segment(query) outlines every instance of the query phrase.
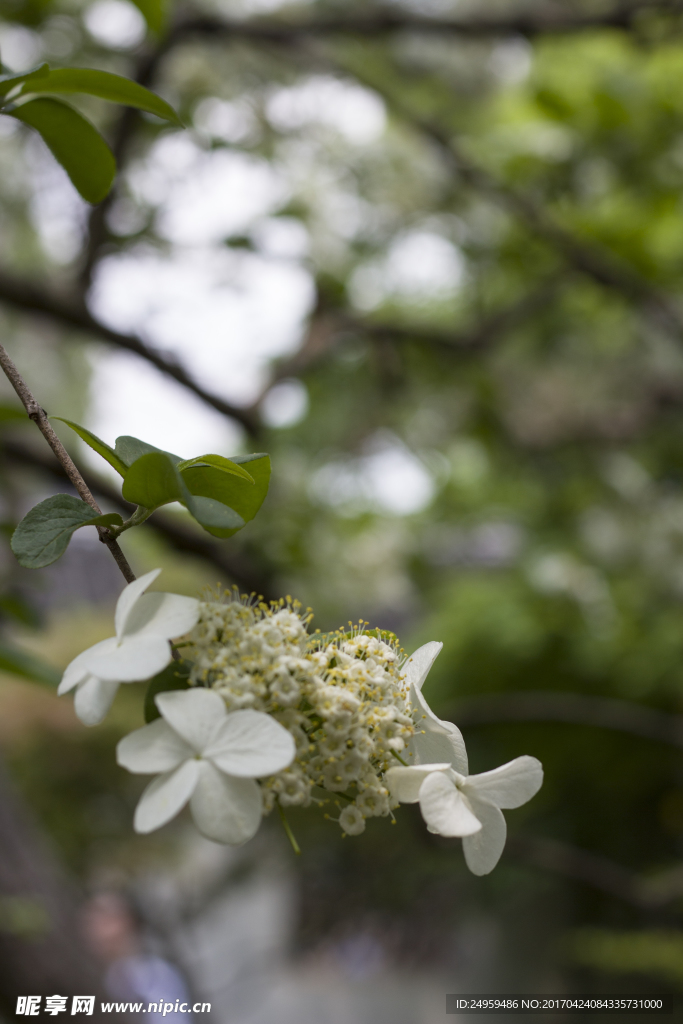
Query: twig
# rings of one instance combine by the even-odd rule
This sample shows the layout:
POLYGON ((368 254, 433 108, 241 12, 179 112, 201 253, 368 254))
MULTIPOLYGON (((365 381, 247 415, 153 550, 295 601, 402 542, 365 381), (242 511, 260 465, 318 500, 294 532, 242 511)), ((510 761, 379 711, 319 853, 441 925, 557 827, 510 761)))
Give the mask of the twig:
MULTIPOLYGON (((246 591, 261 594, 268 600, 275 596, 272 585, 272 572, 268 565, 260 566, 252 561, 246 553, 236 549, 228 550, 191 524, 184 525, 177 516, 158 511, 148 522, 149 528, 156 531, 175 550, 204 559, 246 591)), ((1 446, 3 458, 21 468, 31 467, 42 473, 47 473, 58 479, 66 479, 66 473, 63 467, 41 451, 35 451, 18 441, 3 437, 1 446)), ((91 488, 99 497, 120 510, 124 516, 130 515, 130 507, 123 499, 120 492, 105 480, 88 472, 88 478, 91 488)))
MULTIPOLYGON (((50 424, 47 414, 37 402, 1 343, 0 346, 0 365, 25 408, 28 416, 38 427, 79 495, 99 515, 101 510, 86 483, 50 424)), ((121 548, 104 527, 97 527, 100 539, 109 549, 128 584, 136 578, 121 548)))

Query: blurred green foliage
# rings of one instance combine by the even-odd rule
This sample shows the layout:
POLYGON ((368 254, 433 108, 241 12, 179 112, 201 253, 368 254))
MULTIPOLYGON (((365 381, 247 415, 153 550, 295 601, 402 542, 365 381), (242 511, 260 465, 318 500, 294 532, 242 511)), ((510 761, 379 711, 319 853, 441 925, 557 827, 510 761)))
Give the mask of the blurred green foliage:
MULTIPOLYGON (((267 572, 273 593, 291 592, 316 609, 315 625, 325 630, 359 617, 398 632, 407 650, 431 638, 445 642, 425 692, 438 713, 455 713, 464 697, 542 691, 614 698, 673 716, 683 714, 683 24, 679 16, 654 9, 625 30, 608 28, 527 39, 511 33, 481 39, 408 30, 383 36, 327 35, 300 46, 232 33, 176 33, 155 64, 153 86, 190 126, 183 136, 149 118, 128 119, 127 149, 114 201, 89 223, 94 280, 99 260, 150 253, 169 261, 183 247, 163 225, 172 173, 169 137, 203 167, 222 152, 272 169, 285 184, 280 205, 221 241, 240 259, 273 259, 260 229, 304 230, 306 253, 293 259, 309 274, 315 297, 300 351, 273 364, 271 382, 298 380, 308 396, 304 414, 276 429, 257 417, 258 447, 271 452, 274 478, 263 510, 232 544, 245 564, 267 572), (405 479, 393 504, 386 499, 388 466, 398 457, 405 479), (363 97, 350 129, 332 115, 350 94, 363 97), (156 176, 157 192, 138 184, 144 169, 156 176), (404 501, 427 480, 424 502, 404 501)), ((508 816, 512 840, 499 868, 486 880, 466 875, 457 843, 428 836, 414 808, 403 808, 397 825, 378 821, 359 839, 341 841, 333 825, 292 812, 292 825, 302 845, 300 941, 305 948, 371 917, 395 937, 392 953, 406 964, 467 965, 473 935, 486 934, 495 983, 525 989, 679 986, 681 887, 659 902, 636 899, 628 885, 677 869, 683 850, 683 763, 680 746, 596 725, 586 722, 488 722, 465 728, 474 772, 528 752, 544 761, 547 783, 534 802, 508 816)), ((135 795, 113 761, 113 734, 41 734, 11 753, 17 776, 75 870, 85 874, 109 858, 135 866, 129 819, 135 795)), ((74 289, 85 262, 86 238, 58 263, 36 224, 33 190, 22 173, 26 142, 18 131, 2 140, 0 200, 6 270, 74 289)), ((55 2, 3 7, 3 16, 27 26, 40 57, 134 76, 155 42, 108 47, 86 31, 83 8, 55 2)), ((81 344, 55 321, 47 333, 7 312, 8 349, 16 354, 44 345, 53 366, 67 366, 81 344)), ((82 387, 61 394, 38 356, 27 372, 55 411, 81 420, 82 387)), ((268 21, 352 14, 355 8, 322 1, 269 14, 268 21)), ((111 139, 124 125, 112 109, 88 99, 81 107, 111 139)), ((36 483, 1 465, 9 508, 36 483)), ((460 3, 456 16, 499 15, 510 5, 460 3)), ((588 0, 571 10, 600 13, 588 0)), ((216 17, 236 13, 226 0, 216 17)))

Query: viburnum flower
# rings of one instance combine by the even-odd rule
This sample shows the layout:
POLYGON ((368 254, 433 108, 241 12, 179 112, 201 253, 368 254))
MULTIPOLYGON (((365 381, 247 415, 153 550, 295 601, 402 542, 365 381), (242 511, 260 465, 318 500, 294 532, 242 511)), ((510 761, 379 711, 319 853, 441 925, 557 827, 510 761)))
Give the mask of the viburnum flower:
POLYGON ((148 833, 166 824, 189 802, 193 818, 199 830, 208 838, 225 844, 238 845, 250 839, 258 829, 263 812, 262 792, 256 780, 287 768, 295 758, 295 743, 289 731, 268 714, 250 709, 227 712, 224 700, 214 691, 201 688, 157 694, 155 700, 162 717, 134 732, 119 742, 117 749, 118 763, 132 772, 144 774, 160 773, 145 789, 135 811, 134 826, 139 833, 148 833))
POLYGON ((112 703, 120 683, 147 680, 165 668, 172 659, 171 639, 184 634, 194 627, 199 615, 199 601, 188 597, 160 592, 145 594, 146 588, 160 575, 161 569, 155 569, 127 585, 118 599, 115 615, 116 636, 102 641, 78 655, 65 669, 58 691, 60 695, 76 688, 74 705, 77 716, 87 725, 95 725, 103 720, 112 703))
POLYGON ((429 671, 443 645, 433 642, 419 649, 405 665, 404 684, 410 687, 410 703, 422 715, 416 723, 416 731, 409 744, 408 755, 415 763, 405 767, 391 767, 384 777, 393 799, 401 803, 419 803, 421 812, 429 830, 446 837, 462 837, 466 864, 475 875, 485 875, 493 870, 503 853, 507 830, 502 810, 519 807, 533 797, 543 784, 542 764, 534 757, 522 756, 494 770, 477 775, 469 775, 466 750, 462 736, 455 725, 439 720, 430 709, 422 693, 422 687, 429 671))

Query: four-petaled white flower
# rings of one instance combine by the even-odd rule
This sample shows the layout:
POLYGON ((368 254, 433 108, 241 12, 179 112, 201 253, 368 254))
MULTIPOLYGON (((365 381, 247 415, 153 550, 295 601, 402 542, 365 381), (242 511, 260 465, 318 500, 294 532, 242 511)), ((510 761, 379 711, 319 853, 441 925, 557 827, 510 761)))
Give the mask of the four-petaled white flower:
POLYGON ((162 717, 125 737, 117 746, 117 762, 132 772, 144 774, 161 773, 145 788, 135 813, 134 826, 137 832, 148 833, 170 821, 188 802, 197 828, 210 839, 232 845, 243 844, 255 834, 259 826, 263 809, 261 790, 255 779, 271 775, 288 767, 295 757, 295 745, 291 734, 268 714, 251 710, 240 710, 228 713, 224 701, 215 691, 198 688, 157 694, 155 700, 162 717))
POLYGON ((120 683, 147 680, 165 668, 172 659, 170 639, 183 635, 195 626, 199 616, 199 601, 172 593, 143 593, 162 571, 156 569, 127 585, 118 599, 115 616, 116 636, 100 642, 78 655, 66 668, 58 690, 60 695, 75 688, 75 712, 86 725, 95 725, 102 721, 110 707, 120 683))
POLYGON ((411 704, 423 713, 408 751, 415 763, 406 767, 391 767, 384 776, 394 799, 402 803, 419 803, 421 812, 429 830, 446 837, 462 837, 464 855, 469 869, 477 876, 491 872, 500 858, 506 841, 506 822, 501 810, 519 807, 533 797, 544 781, 541 763, 533 757, 522 756, 494 770, 477 775, 468 775, 467 756, 461 734, 452 723, 442 722, 431 712, 421 692, 428 672, 443 645, 431 642, 419 649, 407 663, 404 675, 405 684, 410 686, 411 704))

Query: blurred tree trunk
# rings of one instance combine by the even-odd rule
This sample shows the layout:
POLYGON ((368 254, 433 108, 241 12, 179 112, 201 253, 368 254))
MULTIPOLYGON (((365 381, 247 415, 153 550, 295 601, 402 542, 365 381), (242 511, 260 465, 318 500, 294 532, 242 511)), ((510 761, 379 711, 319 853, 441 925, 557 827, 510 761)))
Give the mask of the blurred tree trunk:
POLYGON ((14 790, 4 766, 0 762, 0 1004, 7 1013, 14 1015, 18 995, 60 995, 69 997, 65 1016, 71 1014, 71 996, 76 995, 96 995, 96 1002, 92 1020, 100 1016, 99 1000, 104 996, 100 968, 85 946, 80 930, 77 895, 28 809, 14 790))

